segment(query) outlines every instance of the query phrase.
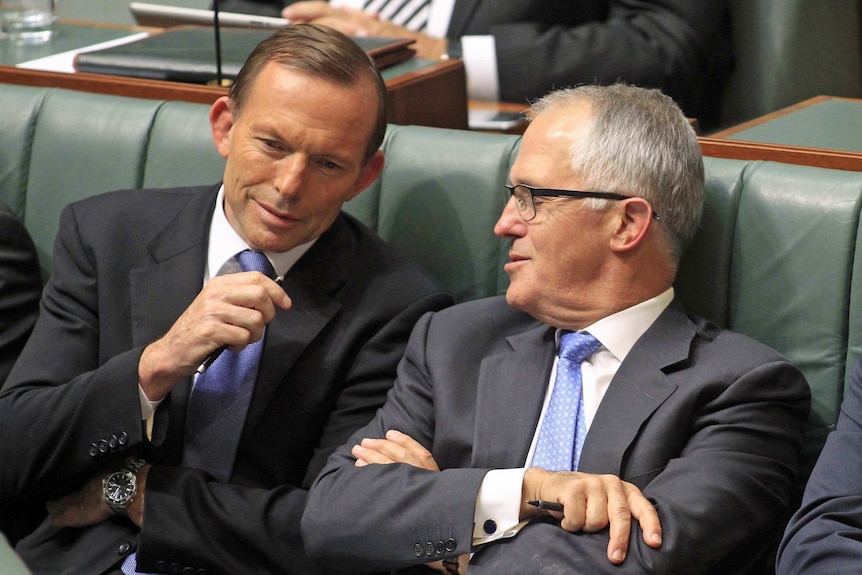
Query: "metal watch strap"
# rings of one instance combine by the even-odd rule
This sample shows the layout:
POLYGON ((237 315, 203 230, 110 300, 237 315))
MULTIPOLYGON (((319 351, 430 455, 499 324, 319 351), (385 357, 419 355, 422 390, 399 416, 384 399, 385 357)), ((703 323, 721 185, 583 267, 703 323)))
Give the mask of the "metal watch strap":
POLYGON ((130 471, 136 474, 139 469, 147 462, 140 458, 132 458, 128 459, 120 469, 125 469, 130 471))

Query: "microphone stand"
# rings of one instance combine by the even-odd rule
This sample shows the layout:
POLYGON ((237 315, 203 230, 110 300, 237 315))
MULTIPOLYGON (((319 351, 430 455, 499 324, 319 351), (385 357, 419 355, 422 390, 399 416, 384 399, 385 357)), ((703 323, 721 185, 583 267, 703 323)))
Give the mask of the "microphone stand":
POLYGON ((222 73, 222 68, 221 47, 220 34, 219 13, 218 0, 213 0, 213 16, 214 32, 215 46, 216 68, 216 86, 223 86, 222 73))

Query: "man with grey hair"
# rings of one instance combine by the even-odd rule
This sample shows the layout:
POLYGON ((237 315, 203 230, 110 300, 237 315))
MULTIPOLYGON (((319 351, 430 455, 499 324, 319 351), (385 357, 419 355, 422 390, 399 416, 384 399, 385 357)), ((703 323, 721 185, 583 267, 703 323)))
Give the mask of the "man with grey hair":
POLYGON ((607 87, 586 86, 552 93, 535 104, 507 187, 511 196, 494 230, 499 237, 511 240, 507 296, 468 303, 425 316, 415 327, 387 402, 372 421, 335 452, 312 488, 301 525, 308 554, 332 568, 358 572, 427 566, 451 572, 492 573, 747 573, 762 567, 791 504, 801 438, 810 403, 808 386, 799 371, 770 348, 686 314, 674 296, 673 284, 681 255, 695 233, 702 213, 704 174, 697 138, 676 104, 658 91, 618 85, 607 87))

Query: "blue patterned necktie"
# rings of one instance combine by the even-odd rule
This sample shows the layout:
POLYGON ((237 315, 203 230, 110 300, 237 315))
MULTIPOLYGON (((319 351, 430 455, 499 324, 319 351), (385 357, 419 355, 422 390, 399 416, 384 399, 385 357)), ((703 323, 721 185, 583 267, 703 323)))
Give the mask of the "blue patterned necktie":
POLYGON ((595 352, 601 345, 597 339, 588 333, 567 332, 561 337, 560 350, 555 383, 539 435, 532 465, 552 471, 564 471, 577 470, 580 457, 587 431, 583 408, 581 362, 595 352))
POLYGON ((421 31, 426 27, 430 10, 430 0, 365 0, 363 9, 368 12, 379 14, 381 18, 385 19, 414 31, 421 31))
MULTIPOLYGON (((230 479, 239 440, 257 375, 264 337, 237 352, 225 350, 206 371, 197 378, 190 399, 186 423, 186 436, 183 462, 184 466, 208 471, 220 481, 226 482, 230 479)), ((269 260, 262 253, 246 250, 234 256, 242 271, 259 271, 272 279, 275 274, 269 260)), ((125 575, 136 575, 136 553, 131 553, 120 567, 125 575)))

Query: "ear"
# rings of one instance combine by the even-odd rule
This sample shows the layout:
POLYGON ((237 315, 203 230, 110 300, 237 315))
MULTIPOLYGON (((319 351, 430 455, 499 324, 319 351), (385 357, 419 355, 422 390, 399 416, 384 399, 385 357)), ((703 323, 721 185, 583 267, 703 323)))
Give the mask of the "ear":
POLYGON ((618 212, 620 218, 615 222, 616 228, 612 236, 610 246, 613 251, 618 252, 630 251, 642 243, 653 222, 653 212, 649 203, 642 198, 635 197, 623 201, 618 212))
POLYGON ((379 176, 383 170, 384 162, 384 153, 378 149, 365 165, 361 169, 360 175, 353 189, 345 200, 351 200, 373 183, 379 176))
POLYGON ((221 96, 212 106, 209 113, 209 118, 213 140, 218 153, 224 158, 228 157, 230 146, 230 138, 231 130, 234 125, 234 115, 231 110, 229 97, 225 96, 221 96))

